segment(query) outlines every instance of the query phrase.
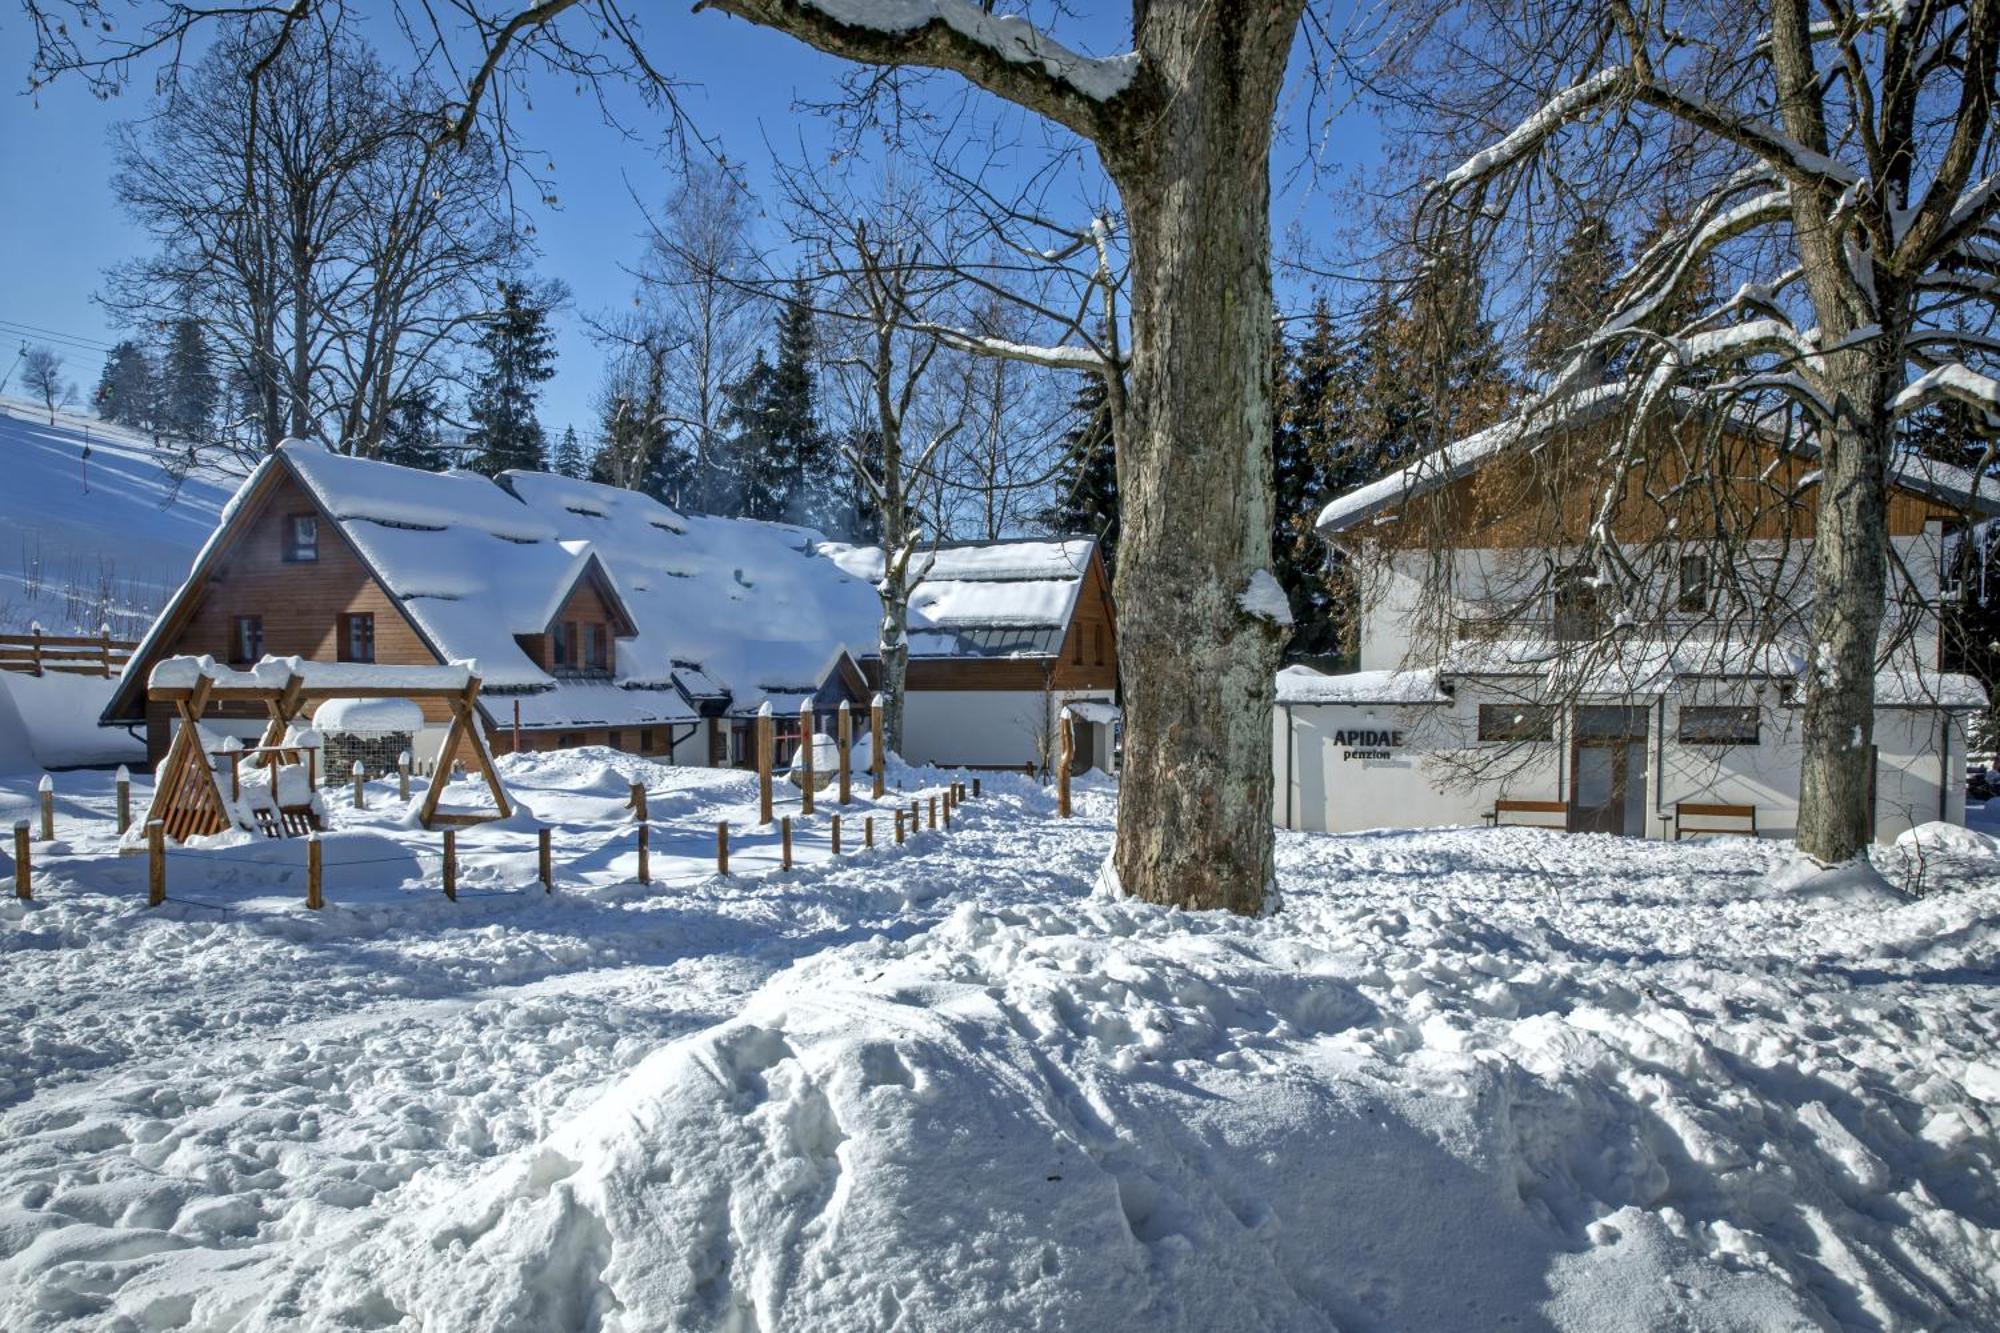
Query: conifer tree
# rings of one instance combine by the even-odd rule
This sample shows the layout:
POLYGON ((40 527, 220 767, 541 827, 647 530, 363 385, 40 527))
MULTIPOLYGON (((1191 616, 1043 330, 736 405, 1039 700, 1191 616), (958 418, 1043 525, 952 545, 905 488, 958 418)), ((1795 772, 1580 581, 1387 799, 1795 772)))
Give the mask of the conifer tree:
POLYGON ((729 453, 740 480, 740 494, 733 512, 764 519, 820 524, 837 515, 845 498, 838 453, 817 414, 814 360, 817 348, 810 294, 800 279, 778 313, 775 360, 767 360, 760 350, 748 372, 727 390, 723 425, 731 432, 729 453))
POLYGON ((152 358, 137 341, 123 340, 114 346, 108 356, 97 387, 92 396, 92 405, 101 419, 135 429, 151 429, 154 425, 159 406, 159 385, 152 358))
MULTIPOLYGON (((1529 370, 1546 374, 1563 368, 1577 353, 1581 344, 1602 322, 1605 312, 1612 307, 1613 289, 1621 267, 1620 248, 1611 228, 1602 216, 1594 213, 1583 216, 1570 232, 1549 271, 1535 315, 1528 328, 1525 364, 1529 370)), ((1586 375, 1591 382, 1600 381, 1613 369, 1607 350, 1594 351, 1586 375)))
POLYGON ((585 458, 574 426, 567 426, 551 458, 552 470, 562 476, 581 479, 587 477, 590 471, 589 462, 585 458))
POLYGON ((1064 459, 1057 481, 1056 497, 1042 517, 1053 532, 1096 535, 1108 573, 1114 571, 1119 532, 1119 495, 1107 391, 1102 377, 1093 373, 1082 376, 1073 405, 1075 421, 1064 437, 1064 459))
POLYGON ((203 326, 196 320, 185 318, 176 320, 171 327, 161 372, 160 432, 184 441, 202 442, 213 434, 221 393, 212 355, 203 326))
POLYGON ((469 466, 491 476, 510 469, 543 470, 545 458, 545 437, 535 410, 540 385, 553 375, 553 337, 547 322, 553 296, 531 290, 524 282, 509 280, 500 285, 501 307, 480 335, 477 344, 486 361, 467 405, 472 427, 466 439, 472 454, 469 466))
POLYGON ((428 471, 442 471, 448 465, 440 428, 440 415, 434 396, 428 390, 418 389, 399 397, 391 406, 379 455, 382 461, 428 471))
POLYGON ((1334 496, 1368 479, 1348 445, 1357 394, 1356 359, 1351 345, 1339 336, 1325 298, 1315 300, 1305 337, 1288 349, 1280 342, 1274 429, 1274 573, 1287 594, 1294 622, 1287 655, 1328 656, 1341 651, 1347 610, 1331 578, 1326 549, 1315 528, 1318 511, 1334 496))

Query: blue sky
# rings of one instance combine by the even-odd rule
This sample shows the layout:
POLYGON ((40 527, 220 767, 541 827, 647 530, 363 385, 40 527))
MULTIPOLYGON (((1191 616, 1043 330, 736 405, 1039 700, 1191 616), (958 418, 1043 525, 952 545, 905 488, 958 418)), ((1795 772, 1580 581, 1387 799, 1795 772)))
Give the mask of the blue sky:
MULTIPOLYGON (((120 215, 109 190, 108 130, 115 122, 144 115, 147 99, 136 90, 102 103, 76 83, 61 83, 33 98, 17 94, 0 101, 0 175, 8 202, 0 211, 0 364, 11 363, 29 325, 84 345, 51 344, 65 354, 72 378, 94 385, 105 346, 120 335, 91 299, 106 265, 145 249, 145 238, 120 215)), ((637 259, 644 220, 631 194, 657 202, 671 179, 658 147, 661 118, 614 89, 622 119, 644 137, 630 140, 603 124, 594 95, 546 77, 530 87, 533 108, 516 108, 517 132, 554 161, 558 209, 534 209, 539 275, 561 278, 573 292, 573 306, 559 316, 558 371, 544 393, 542 417, 552 437, 572 422, 587 436, 602 357, 584 335, 581 317, 629 304, 632 283, 621 266, 637 259)), ((790 39, 711 12, 667 14, 654 23, 649 50, 657 61, 690 81, 683 104, 730 158, 746 163, 760 200, 771 201, 768 142, 784 155, 823 147, 825 128, 812 113, 792 110, 796 98, 827 99, 843 65, 790 39)), ((0 67, 17 90, 25 83, 27 52, 18 9, 0 15, 0 67)), ((1373 152, 1373 134, 1358 122, 1341 126, 1320 157, 1335 168, 1373 152)), ((1275 210, 1278 229, 1311 224, 1325 198, 1294 193, 1275 210)), ((1117 49, 1118 29, 1099 20, 1066 30, 1068 40, 1099 50, 1117 49)), ((399 56, 394 33, 371 33, 391 61, 399 56)))

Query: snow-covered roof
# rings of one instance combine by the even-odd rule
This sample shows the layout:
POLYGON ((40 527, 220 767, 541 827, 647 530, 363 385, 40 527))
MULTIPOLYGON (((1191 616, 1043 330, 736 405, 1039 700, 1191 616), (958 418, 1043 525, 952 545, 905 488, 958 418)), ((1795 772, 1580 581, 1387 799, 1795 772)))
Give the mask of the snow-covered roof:
POLYGON ((1437 670, 1375 670, 1331 675, 1300 665, 1282 669, 1276 675, 1277 701, 1282 704, 1366 704, 1415 705, 1451 703, 1451 697, 1441 689, 1437 670))
POLYGON ((508 472, 501 482, 538 519, 571 543, 586 543, 610 572, 639 632, 618 645, 616 671, 622 685, 677 683, 691 699, 729 696, 731 712, 751 712, 768 697, 781 707, 817 690, 845 652, 874 645, 880 605, 872 588, 814 553, 822 535, 797 526, 680 513, 639 492, 542 473, 508 472))
MULTIPOLYGON (((1640 386, 1629 380, 1592 387, 1553 403, 1535 403, 1522 413, 1452 443, 1377 480, 1331 500, 1321 511, 1316 525, 1323 534, 1341 533, 1404 505, 1410 500, 1468 475, 1513 446, 1528 444, 1561 431, 1572 431, 1617 415, 1640 386)), ((1917 454, 1899 454, 1892 466, 1896 485, 1982 515, 2000 514, 2000 480, 1978 477, 1968 471, 1917 454)), ((1771 434, 1768 427, 1745 411, 1735 414, 1741 429, 1771 434)), ((1817 454, 1809 436, 1788 441, 1788 447, 1806 458, 1817 454)), ((1683 407, 1697 411, 1702 405, 1689 394, 1679 394, 1683 407)))
MULTIPOLYGON (((1093 538, 1020 540, 944 546, 913 555, 907 577, 911 585, 909 641, 912 657, 954 657, 1050 656, 1056 654, 1075 609, 1095 546, 1093 538)), ((848 574, 873 586, 884 578, 885 556, 881 547, 822 542, 819 552, 848 574)))

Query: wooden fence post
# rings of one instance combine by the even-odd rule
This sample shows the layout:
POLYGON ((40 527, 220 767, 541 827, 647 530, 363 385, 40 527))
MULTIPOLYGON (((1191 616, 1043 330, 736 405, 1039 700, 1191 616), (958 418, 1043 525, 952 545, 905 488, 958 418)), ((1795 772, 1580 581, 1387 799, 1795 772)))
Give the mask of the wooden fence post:
POLYGON ((905 839, 905 830, 904 813, 899 805, 894 814, 894 839, 896 845, 901 845, 905 839))
POLYGON ((801 749, 800 753, 802 802, 801 809, 803 815, 813 815, 815 807, 815 722, 811 699, 807 698, 800 706, 800 723, 801 749))
POLYGON ((871 699, 870 716, 872 796, 877 799, 884 795, 886 767, 883 740, 883 701, 881 693, 876 693, 871 699))
POLYGON ((447 827, 443 831, 443 892, 448 899, 456 902, 457 875, 456 832, 454 828, 447 827))
POLYGON ((837 858, 841 853, 841 817, 837 812, 830 816, 830 836, 831 854, 837 858))
POLYGON ((28 900, 32 899, 30 848, 30 826, 27 820, 16 821, 14 828, 15 890, 17 899, 28 900))
POLYGON ((365 794, 364 787, 366 776, 365 766, 361 760, 355 760, 353 767, 354 809, 365 810, 365 794))
POLYGON ((729 827, 726 819, 717 822, 717 875, 724 877, 729 876, 729 827))
POLYGON ((155 907, 163 904, 165 900, 166 874, 164 836, 164 821, 152 820, 146 826, 148 853, 148 907, 155 907))
POLYGON ((307 883, 306 906, 311 910, 323 909, 322 874, 322 848, 319 833, 315 831, 307 836, 307 883))
POLYGON ((793 860, 791 817, 786 815, 781 821, 782 855, 782 868, 788 870, 792 868, 793 860))
POLYGON ((100 660, 100 675, 107 680, 111 675, 111 642, 108 624, 100 626, 99 656, 100 660))
POLYGON ((398 757, 398 779, 399 801, 407 803, 410 798, 410 781, 412 762, 412 756, 408 750, 403 750, 398 757))
MULTIPOLYGON (((945 830, 949 830, 951 823, 952 804, 950 799, 949 788, 946 793, 942 802, 942 826, 945 830)), ((937 798, 933 797, 933 803, 937 805, 937 798)))
POLYGON ((518 754, 522 752, 522 739, 520 702, 517 697, 513 702, 513 708, 511 746, 512 753, 518 754))
POLYGON ((44 674, 42 641, 43 633, 38 623, 31 625, 33 640, 32 649, 33 673, 36 677, 40 677, 44 674))
POLYGON ((864 820, 864 848, 872 849, 875 845, 874 826, 874 816, 867 816, 864 820))
POLYGON ((643 885, 650 885, 650 824, 642 822, 637 827, 638 882, 643 885))
POLYGON ((972 782, 972 796, 976 798, 980 797, 982 793, 981 788, 981 778, 975 777, 972 782))
POLYGON ((38 784, 40 811, 40 841, 51 842, 55 840, 54 812, 54 786, 52 776, 44 774, 38 784))
POLYGON ((928 799, 928 828, 934 830, 938 828, 938 798, 936 794, 932 794, 928 799))
POLYGON ((842 699, 838 711, 837 731, 839 803, 844 806, 851 802, 850 772, 850 756, 852 741, 852 721, 849 701, 842 699))
POLYGON ((913 798, 910 804, 910 832, 913 837, 922 827, 921 803, 919 799, 913 798))
POLYGON ((117 818, 118 831, 121 837, 129 830, 131 823, 131 782, 129 770, 125 765, 119 765, 116 775, 117 818))
POLYGON ((552 835, 549 825, 541 825, 538 830, 538 867, 539 877, 546 892, 552 892, 553 883, 552 862, 552 835))
POLYGON ((772 780, 773 717, 770 703, 767 699, 760 707, 756 717, 755 738, 759 784, 759 825, 769 825, 773 816, 772 780))
POLYGON ((630 785, 629 807, 634 811, 636 821, 642 824, 646 823, 648 819, 647 792, 643 783, 633 781, 630 785))
POLYGON ((1071 710, 1066 705, 1060 712, 1060 743, 1058 773, 1058 792, 1059 816, 1066 819, 1072 817, 1071 786, 1071 770, 1073 751, 1073 724, 1071 710))

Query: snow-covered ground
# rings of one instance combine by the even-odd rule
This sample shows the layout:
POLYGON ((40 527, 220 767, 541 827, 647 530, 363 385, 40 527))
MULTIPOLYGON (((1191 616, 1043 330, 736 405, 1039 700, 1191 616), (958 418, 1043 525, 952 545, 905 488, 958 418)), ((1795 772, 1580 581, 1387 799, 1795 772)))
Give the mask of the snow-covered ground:
POLYGON ((52 426, 45 409, 24 399, 0 395, 0 576, 0 633, 24 633, 36 622, 49 634, 94 633, 108 623, 114 637, 136 638, 181 582, 242 476, 204 461, 176 489, 148 435, 109 425, 82 411, 59 411, 52 426))
MULTIPOLYGON (((510 786, 557 831, 558 892, 541 894, 525 827, 466 832, 460 901, 438 894, 434 836, 400 827, 380 785, 365 817, 336 800, 324 912, 304 910, 297 842, 170 862, 169 905, 143 909, 144 858, 110 859, 109 788, 97 774, 65 775, 60 845, 43 849, 37 902, 0 906, 0 1327, 689 1330, 2000 1328, 2000 855, 1975 836, 1926 857, 1923 898, 1906 900, 1868 883, 1804 884, 1785 846, 1724 838, 1673 845, 1522 829, 1279 836, 1282 912, 1256 922, 1093 897, 1116 793, 1085 784, 1072 822, 1023 779, 993 779, 948 831, 828 861, 823 814, 800 840, 803 868, 774 874, 772 838, 750 838, 752 780, 594 752, 503 759, 510 786), (622 808, 631 776, 649 787, 658 885, 637 886, 622 808), (707 875, 716 818, 737 825, 732 880, 707 875)), ((0 822, 26 814, 33 778, 0 779, 0 822)), ((1880 864, 1898 882, 1917 866, 1892 852, 1880 864)))

